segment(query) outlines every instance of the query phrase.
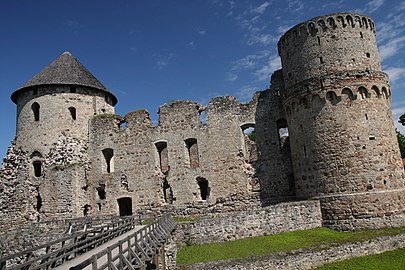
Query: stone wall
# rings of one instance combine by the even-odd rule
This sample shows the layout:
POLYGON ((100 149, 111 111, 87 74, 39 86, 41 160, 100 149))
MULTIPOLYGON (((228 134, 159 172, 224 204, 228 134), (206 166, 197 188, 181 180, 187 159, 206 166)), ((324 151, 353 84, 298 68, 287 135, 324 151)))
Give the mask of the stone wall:
POLYGON ((369 241, 352 243, 340 245, 335 245, 302 249, 289 252, 284 252, 268 255, 251 257, 240 259, 217 261, 187 265, 182 265, 174 269, 185 270, 189 269, 196 270, 215 270, 219 269, 224 270, 257 270, 264 269, 297 270, 312 269, 327 263, 331 263, 357 257, 378 254, 387 251, 405 247, 405 234, 387 237, 380 237, 369 241))
POLYGON ((109 214, 118 213, 120 206, 118 200, 128 198, 131 202, 133 212, 156 212, 169 211, 185 215, 244 210, 254 206, 266 205, 273 201, 279 201, 281 197, 291 195, 291 187, 288 186, 292 173, 289 151, 282 152, 276 123, 273 119, 283 118, 279 100, 275 98, 274 90, 269 90, 256 93, 251 102, 244 104, 239 103, 234 97, 220 97, 212 99, 206 108, 192 101, 175 101, 161 106, 159 110, 159 125, 153 126, 147 111, 143 110, 131 112, 124 116, 114 115, 98 115, 91 119, 89 137, 89 155, 92 169, 89 174, 89 188, 91 204, 96 214, 109 214), (246 127, 255 127, 256 141, 251 142, 243 132, 246 127), (102 200, 97 191, 102 185, 106 196, 102 200), (207 120, 203 123, 200 115, 205 110, 207 120), (107 149, 114 157, 107 159, 104 153, 107 149), (263 118, 270 119, 265 124, 263 118))
POLYGON ((301 230, 314 228, 322 226, 322 222, 319 201, 299 201, 301 202, 282 203, 262 208, 230 214, 226 216, 216 218, 202 219, 197 221, 180 223, 177 226, 169 243, 166 247, 166 256, 168 269, 175 269, 176 253, 179 248, 187 243, 198 244, 227 241, 241 239, 256 236, 268 235, 297 230, 301 230))

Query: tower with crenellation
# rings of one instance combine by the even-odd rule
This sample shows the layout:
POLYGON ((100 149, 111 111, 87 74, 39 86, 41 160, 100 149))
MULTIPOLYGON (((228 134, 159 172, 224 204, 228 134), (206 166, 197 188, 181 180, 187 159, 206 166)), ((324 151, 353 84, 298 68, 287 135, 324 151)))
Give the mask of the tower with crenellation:
POLYGON ((377 47, 375 25, 370 17, 352 13, 338 13, 311 19, 292 28, 283 35, 278 44, 279 53, 281 57, 284 81, 283 106, 288 123, 294 172, 296 193, 298 197, 315 197, 320 199, 325 224, 331 226, 345 227, 389 225, 403 214, 404 186, 403 170, 391 114, 391 92, 388 75, 382 71, 377 47))

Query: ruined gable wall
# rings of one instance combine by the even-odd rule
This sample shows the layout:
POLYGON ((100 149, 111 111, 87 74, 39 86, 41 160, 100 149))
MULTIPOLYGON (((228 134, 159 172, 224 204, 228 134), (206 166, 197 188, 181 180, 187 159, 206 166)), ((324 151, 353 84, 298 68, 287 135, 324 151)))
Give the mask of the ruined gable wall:
POLYGON ((207 207, 216 211, 222 210, 214 206, 230 199, 246 201, 242 204, 236 203, 238 208, 246 209, 243 205, 257 205, 262 200, 283 195, 291 195, 288 185, 288 175, 291 169, 282 161, 276 122, 277 117, 282 117, 279 101, 266 91, 256 95, 250 103, 242 104, 232 97, 213 98, 206 110, 206 123, 202 124, 200 113, 205 109, 200 104, 190 101, 177 101, 162 105, 159 110, 159 124, 153 127, 148 113, 144 110, 134 111, 123 117, 115 115, 97 115, 90 122, 89 153, 91 165, 89 192, 93 208, 98 204, 102 204, 100 213, 118 213, 118 199, 124 197, 132 198, 132 211, 145 210, 161 211, 163 207, 182 209, 186 212, 198 213, 207 207), (258 146, 249 144, 242 130, 243 125, 255 125, 259 122, 258 146), (113 149, 113 170, 106 172, 107 161, 103 153, 104 149, 113 149), (97 190, 101 185, 105 185, 106 199, 100 199, 97 190), (205 195, 200 181, 208 181, 208 186, 205 195), (266 122, 270 118, 274 118, 269 126, 266 122), (258 184, 253 187, 253 180, 257 180, 258 184), (194 143, 198 146, 189 147, 194 143))

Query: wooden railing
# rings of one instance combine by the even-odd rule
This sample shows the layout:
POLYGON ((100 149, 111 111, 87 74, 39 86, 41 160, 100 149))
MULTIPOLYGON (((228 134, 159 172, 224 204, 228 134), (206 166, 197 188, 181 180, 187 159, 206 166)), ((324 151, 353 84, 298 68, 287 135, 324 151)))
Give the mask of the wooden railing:
POLYGON ((175 227, 175 223, 170 214, 165 214, 154 223, 148 225, 101 251, 90 258, 75 266, 68 269, 71 270, 80 270, 90 266, 92 270, 101 270, 105 269, 118 270, 127 269, 131 270, 142 269, 146 269, 146 265, 151 261, 154 255, 158 254, 159 250, 166 241, 175 227))
POLYGON ((132 229, 139 221, 134 217, 126 217, 122 218, 113 218, 108 224, 95 222, 91 224, 83 230, 72 227, 75 225, 71 225, 71 233, 63 236, 59 239, 50 242, 36 247, 0 258, 0 270, 6 270, 47 269, 55 267, 62 264, 66 261, 71 259, 108 241, 132 229))

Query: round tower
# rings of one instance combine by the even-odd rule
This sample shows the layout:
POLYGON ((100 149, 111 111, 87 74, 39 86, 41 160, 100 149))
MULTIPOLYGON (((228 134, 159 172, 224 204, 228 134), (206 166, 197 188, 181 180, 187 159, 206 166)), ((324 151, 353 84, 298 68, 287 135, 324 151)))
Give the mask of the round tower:
POLYGON ((295 180, 296 193, 298 197, 320 197, 324 224, 342 229, 351 229, 363 227, 377 227, 391 225, 401 225, 404 221, 403 213, 405 196, 404 188, 403 169, 391 113, 391 92, 387 74, 382 71, 376 41, 374 22, 370 17, 352 13, 338 13, 311 19, 292 28, 283 35, 278 44, 278 48, 282 63, 285 88, 283 95, 283 104, 288 124, 295 180))
POLYGON ((11 95, 11 99, 17 106, 17 111, 16 146, 21 148, 28 153, 36 153, 42 155, 46 155, 54 142, 62 135, 79 139, 87 139, 88 131, 88 122, 90 117, 97 114, 114 114, 114 106, 117 102, 117 98, 104 86, 74 57, 69 52, 65 52, 48 66, 11 95))

